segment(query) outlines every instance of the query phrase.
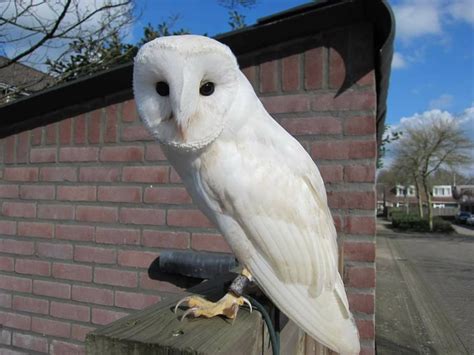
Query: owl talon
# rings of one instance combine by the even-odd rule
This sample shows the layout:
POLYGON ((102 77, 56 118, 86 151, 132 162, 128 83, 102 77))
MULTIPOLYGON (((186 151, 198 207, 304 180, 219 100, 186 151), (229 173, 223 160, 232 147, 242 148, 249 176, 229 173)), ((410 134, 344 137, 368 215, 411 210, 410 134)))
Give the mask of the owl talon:
POLYGON ((248 305, 249 309, 249 313, 252 313, 253 310, 252 305, 248 299, 244 297, 242 297, 243 302, 248 305))
POLYGON ((175 305, 174 310, 175 315, 177 311, 179 306, 182 304, 186 302, 189 302, 189 298, 191 297, 186 297, 184 298, 179 301, 177 301, 179 302, 175 305))
POLYGON ((198 308, 196 307, 192 308, 191 308, 185 311, 183 315, 181 316, 180 321, 183 321, 188 315, 193 314, 194 316, 194 312, 198 310, 198 308))
POLYGON ((189 296, 182 299, 178 302, 174 308, 175 313, 177 312, 178 308, 181 304, 186 303, 190 308, 186 310, 180 319, 182 320, 192 314, 193 317, 200 317, 211 318, 220 315, 222 315, 230 319, 235 319, 240 306, 246 303, 249 307, 251 313, 252 307, 249 301, 243 297, 234 295, 233 293, 228 293, 215 303, 198 296, 189 296))

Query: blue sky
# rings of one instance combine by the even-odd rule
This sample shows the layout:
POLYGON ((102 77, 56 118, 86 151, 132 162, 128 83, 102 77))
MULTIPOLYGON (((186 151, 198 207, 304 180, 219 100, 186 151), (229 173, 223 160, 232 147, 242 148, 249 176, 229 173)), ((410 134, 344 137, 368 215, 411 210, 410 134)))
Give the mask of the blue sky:
MULTIPOLYGON (((474 0, 390 0, 397 22, 397 31, 388 102, 388 113, 386 121, 395 130, 400 128, 400 121, 408 121, 416 117, 438 115, 451 116, 458 121, 474 141, 474 0)), ((227 9, 219 5, 218 0, 165 0, 155 1, 138 1, 137 9, 142 14, 134 28, 132 36, 136 39, 142 37, 141 29, 147 23, 157 24, 174 15, 180 15, 175 27, 189 29, 192 33, 213 35, 230 30, 227 17, 227 9)), ((253 24, 259 18, 303 4, 308 1, 290 0, 257 0, 257 4, 249 9, 239 9, 246 17, 246 24, 253 24)))

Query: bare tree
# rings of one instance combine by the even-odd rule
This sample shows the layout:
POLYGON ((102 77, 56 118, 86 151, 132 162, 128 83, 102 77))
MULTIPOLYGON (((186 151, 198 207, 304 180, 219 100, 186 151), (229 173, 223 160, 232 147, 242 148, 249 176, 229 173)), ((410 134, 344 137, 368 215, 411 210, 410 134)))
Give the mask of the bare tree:
POLYGON ((428 206, 428 218, 430 230, 433 230, 433 219, 430 177, 438 170, 444 168, 451 170, 469 163, 471 159, 469 154, 470 150, 474 148, 474 144, 465 134, 461 129, 454 118, 446 116, 440 110, 437 115, 433 115, 426 117, 419 117, 405 124, 403 135, 397 143, 395 151, 396 161, 394 168, 411 177, 416 185, 419 202, 420 214, 422 216, 421 200, 419 194, 423 190, 428 206))
POLYGON ((84 38, 92 38, 97 42, 108 40, 111 36, 123 31, 132 21, 133 4, 132 0, 59 0, 55 1, 43 0, 9 0, 0 2, 0 55, 7 57, 0 65, 0 69, 5 68, 20 62, 39 68, 48 60, 59 60, 68 56, 73 49, 70 44, 84 38))

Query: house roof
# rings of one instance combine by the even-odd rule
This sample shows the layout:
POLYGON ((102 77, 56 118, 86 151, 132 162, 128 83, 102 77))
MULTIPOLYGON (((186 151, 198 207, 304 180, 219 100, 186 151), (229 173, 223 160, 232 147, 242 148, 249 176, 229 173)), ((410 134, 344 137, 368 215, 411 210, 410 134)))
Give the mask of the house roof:
MULTIPOLYGON (((0 83, 23 90, 30 92, 41 90, 54 82, 54 78, 47 74, 21 63, 14 63, 6 67, 0 69, 0 83)), ((8 58, 0 56, 0 66, 1 66, 8 62, 8 58)))
MULTIPOLYGON (((379 141, 382 133, 386 112, 386 104, 394 40, 394 17, 386 0, 320 0, 279 13, 259 19, 256 24, 242 29, 218 35, 216 39, 228 45, 238 57, 256 50, 294 39, 319 33, 325 30, 348 25, 352 23, 369 22, 374 25, 374 58, 376 78, 377 102, 377 122, 379 141)), ((101 106, 115 103, 132 97, 132 81, 133 63, 128 63, 103 72, 50 88, 41 92, 0 107, 0 138, 22 131, 63 119, 101 106)))

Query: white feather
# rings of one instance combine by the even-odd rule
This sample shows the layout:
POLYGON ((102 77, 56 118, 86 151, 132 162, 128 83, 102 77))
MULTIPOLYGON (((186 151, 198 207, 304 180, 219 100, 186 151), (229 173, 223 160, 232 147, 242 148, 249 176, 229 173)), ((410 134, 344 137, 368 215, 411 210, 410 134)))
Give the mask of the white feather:
MULTIPOLYGON (((195 132, 190 132, 191 141, 176 137, 172 131, 156 134, 165 145, 164 151, 172 165, 176 168, 193 199, 208 217, 217 225, 241 263, 247 268, 264 291, 283 312, 319 342, 342 354, 357 354, 360 349, 357 329, 349 309, 343 283, 338 272, 337 236, 327 202, 324 184, 315 164, 300 144, 271 118, 260 103, 247 80, 235 65, 235 57, 223 60, 223 66, 228 68, 234 66, 235 77, 226 72, 222 82, 225 87, 219 99, 199 97, 189 99, 197 101, 197 109, 193 114, 195 132), (222 128, 210 134, 200 126, 207 127, 212 120, 222 128), (203 136, 211 137, 203 145, 203 136), (214 116, 219 111, 223 116, 214 116), (201 100, 208 105, 200 105, 201 100)), ((165 45, 150 45, 148 49, 142 49, 138 56, 149 58, 144 62, 136 61, 136 72, 140 73, 134 80, 137 103, 143 119, 152 130, 159 128, 161 109, 148 108, 149 92, 142 96, 140 78, 153 55, 167 63, 180 63, 184 65, 203 64, 199 57, 215 45, 217 58, 222 59, 222 45, 208 39, 200 40, 199 44, 207 47, 198 51, 196 45, 175 46, 171 50, 165 45), (194 48, 191 52, 185 48, 194 48)), ((183 72, 189 72, 189 68, 180 68, 178 76, 183 72)), ((172 76, 167 73, 168 81, 173 85, 172 76)), ((194 40, 185 36, 184 42, 194 40)), ((197 73, 203 70, 192 67, 197 73)), ((181 108, 171 107, 175 111, 181 108)), ((158 70, 166 71, 166 67, 158 70)))

